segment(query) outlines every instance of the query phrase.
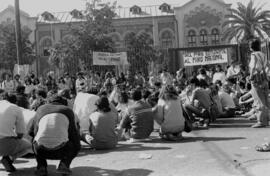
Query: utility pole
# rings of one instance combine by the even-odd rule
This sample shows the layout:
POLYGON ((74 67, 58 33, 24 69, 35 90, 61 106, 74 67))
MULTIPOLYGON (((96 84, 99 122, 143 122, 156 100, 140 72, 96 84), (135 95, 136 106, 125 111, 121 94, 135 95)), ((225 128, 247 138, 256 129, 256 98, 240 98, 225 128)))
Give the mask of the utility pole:
POLYGON ((15 12, 16 28, 16 40, 17 56, 17 60, 18 68, 21 63, 22 59, 22 53, 21 38, 21 28, 20 19, 20 15, 19 0, 15 0, 15 12))

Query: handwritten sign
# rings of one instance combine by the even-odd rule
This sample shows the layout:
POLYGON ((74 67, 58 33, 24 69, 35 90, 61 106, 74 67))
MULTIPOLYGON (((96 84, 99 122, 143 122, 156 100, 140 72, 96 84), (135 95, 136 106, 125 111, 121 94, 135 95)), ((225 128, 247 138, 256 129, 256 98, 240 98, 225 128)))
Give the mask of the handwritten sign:
POLYGON ((186 51, 183 55, 184 62, 184 66, 188 66, 205 65, 214 64, 227 63, 228 61, 228 56, 227 49, 214 49, 216 50, 204 51, 186 51))
POLYGON ((126 65, 128 64, 127 57, 127 53, 125 52, 116 53, 100 52, 93 52, 93 65, 126 65))

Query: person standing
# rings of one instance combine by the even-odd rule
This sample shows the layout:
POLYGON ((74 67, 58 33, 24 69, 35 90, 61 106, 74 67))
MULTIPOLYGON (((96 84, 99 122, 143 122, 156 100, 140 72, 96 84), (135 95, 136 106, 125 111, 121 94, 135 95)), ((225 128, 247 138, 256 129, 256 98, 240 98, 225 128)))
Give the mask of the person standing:
POLYGON ((254 103, 256 107, 256 111, 257 123, 252 126, 254 128, 259 128, 268 126, 268 106, 269 108, 268 101, 268 82, 266 72, 267 63, 267 59, 264 54, 264 53, 261 52, 260 41, 257 39, 255 39, 250 42, 250 48, 252 52, 251 54, 251 58, 249 64, 250 73, 250 77, 252 88, 251 92, 254 99, 254 103))

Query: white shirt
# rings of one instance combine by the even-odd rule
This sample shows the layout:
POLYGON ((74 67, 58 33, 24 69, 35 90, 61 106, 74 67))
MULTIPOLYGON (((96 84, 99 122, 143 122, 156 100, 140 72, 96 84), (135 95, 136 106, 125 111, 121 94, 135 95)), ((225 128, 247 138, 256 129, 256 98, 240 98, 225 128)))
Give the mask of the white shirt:
POLYGON ((14 81, 12 80, 6 81, 8 80, 4 80, 2 83, 2 89, 7 90, 5 91, 11 92, 15 90, 15 88, 14 81))
POLYGON ((0 139, 6 137, 14 137, 18 135, 15 133, 20 133, 25 134, 26 132, 26 126, 24 120, 22 109, 16 105, 12 104, 5 100, 1 100, 0 103, 0 139))
POLYGON ((227 73, 226 77, 228 78, 232 76, 237 75, 240 71, 240 67, 238 66, 232 67, 234 66, 230 66, 227 71, 227 73))
POLYGON ((226 81, 226 77, 224 72, 216 72, 213 76, 213 83, 214 83, 218 80, 219 80, 223 83, 227 82, 226 81))
POLYGON ((95 103, 99 98, 99 96, 91 94, 79 92, 76 97, 74 102, 73 109, 74 113, 79 119, 80 123, 80 127, 82 131, 88 131, 89 129, 90 124, 89 119, 90 114, 94 112, 97 108, 95 104, 95 103))
POLYGON ((266 70, 267 63, 267 59, 264 54, 265 53, 259 52, 253 52, 251 55, 250 63, 249 64, 249 68, 251 69, 255 69, 255 73, 256 71, 257 70, 262 70, 262 68, 265 68, 266 70))
POLYGON ((68 133, 69 121, 67 117, 63 114, 59 113, 51 113, 53 114, 48 114, 41 118, 39 122, 39 126, 38 131, 35 137, 34 141, 36 141, 39 145, 43 145, 44 147, 52 149, 68 141, 68 133))
POLYGON ((229 94, 223 91, 219 91, 218 96, 219 94, 220 101, 223 108, 227 107, 228 108, 234 108, 236 107, 233 99, 229 94))

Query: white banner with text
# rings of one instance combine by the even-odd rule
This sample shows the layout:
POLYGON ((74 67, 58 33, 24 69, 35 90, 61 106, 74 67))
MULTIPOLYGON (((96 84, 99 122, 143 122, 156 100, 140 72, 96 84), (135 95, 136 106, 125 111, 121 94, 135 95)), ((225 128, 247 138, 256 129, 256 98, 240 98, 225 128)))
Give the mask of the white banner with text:
POLYGON ((93 52, 93 65, 124 65, 128 65, 127 57, 127 53, 125 52, 114 53, 104 52, 93 52))
POLYGON ((216 64, 227 63, 228 61, 228 54, 227 49, 211 49, 213 50, 205 51, 186 51, 183 53, 184 65, 185 66, 190 66, 203 65, 216 64))

